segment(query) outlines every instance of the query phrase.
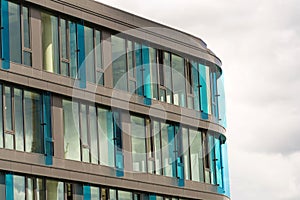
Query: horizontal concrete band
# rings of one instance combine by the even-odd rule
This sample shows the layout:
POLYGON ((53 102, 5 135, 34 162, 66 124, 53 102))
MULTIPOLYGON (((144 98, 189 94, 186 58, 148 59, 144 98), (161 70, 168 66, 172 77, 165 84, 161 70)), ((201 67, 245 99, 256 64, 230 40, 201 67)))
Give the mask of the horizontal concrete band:
POLYGON ((225 128, 213 122, 199 119, 200 113, 197 111, 170 104, 156 100, 152 100, 152 106, 148 106, 144 105, 144 98, 137 95, 132 95, 127 92, 122 91, 95 85, 96 84, 87 84, 85 91, 73 86, 76 85, 76 81, 73 79, 59 75, 22 66, 22 65, 12 63, 10 71, 0 70, 0 80, 6 81, 12 83, 18 84, 32 88, 50 92, 70 98, 72 98, 89 101, 89 102, 121 109, 151 117, 176 122, 192 127, 205 129, 217 132, 223 134, 226 132, 225 128))
POLYGON ((190 181, 186 181, 185 187, 182 188, 175 186, 176 179, 167 177, 148 174, 132 173, 125 172, 124 178, 118 178, 112 175, 115 174, 115 170, 111 168, 103 166, 73 161, 54 158, 53 166, 49 167, 41 164, 44 160, 44 156, 39 154, 26 153, 3 149, 0 149, 1 158, 0 159, 0 170, 29 175, 40 176, 78 182, 94 184, 101 186, 106 186, 138 191, 168 195, 186 198, 193 198, 209 200, 229 200, 228 197, 216 193, 217 187, 212 185, 190 181))
POLYGON ((220 66, 222 65, 221 60, 211 51, 207 48, 205 43, 200 39, 194 36, 149 20, 137 16, 90 0, 67 0, 69 1, 61 0, 25 0, 25 2, 29 2, 45 8, 60 12, 68 15, 76 17, 106 28, 109 29, 120 32, 124 32, 129 35, 154 43, 164 48, 169 48, 181 53, 197 57, 220 66))

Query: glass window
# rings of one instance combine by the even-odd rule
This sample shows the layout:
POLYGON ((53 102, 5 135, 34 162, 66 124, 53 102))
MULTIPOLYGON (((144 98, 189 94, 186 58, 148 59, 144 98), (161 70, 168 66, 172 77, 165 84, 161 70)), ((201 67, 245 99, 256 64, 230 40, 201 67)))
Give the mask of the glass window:
POLYGON ((43 60, 43 64, 44 70, 49 71, 47 72, 59 73, 59 53, 58 32, 58 21, 57 17, 51 15, 43 12, 41 13, 42 29, 42 44, 43 60))
POLYGON ((21 26, 21 18, 20 5, 17 4, 9 1, 8 3, 9 15, 9 24, 10 44, 10 57, 11 61, 18 63, 21 63, 22 59, 22 45, 21 26))
POLYGON ((184 167, 184 171, 186 181, 191 179, 190 172, 190 161, 189 148, 189 144, 188 129, 186 128, 182 128, 182 137, 181 135, 182 142, 182 151, 181 153, 183 157, 184 167))
POLYGON ((14 88, 14 104, 15 128, 15 136, 16 146, 16 150, 23 151, 24 151, 24 140, 23 121, 23 94, 21 89, 14 88))
POLYGON ((46 187, 47 193, 46 191, 47 197, 47 199, 56 200, 64 200, 64 183, 62 182, 51 180, 46 180, 46 187))
POLYGON ((23 27, 24 47, 30 49, 31 47, 30 35, 30 31, 29 14, 29 10, 28 8, 23 6, 22 8, 23 20, 23 27))
POLYGON ((88 138, 87 121, 87 110, 86 105, 82 104, 80 106, 80 119, 81 137, 81 142, 82 150, 81 148, 82 154, 82 161, 85 162, 89 162, 89 143, 88 138))
MULTIPOLYGON (((219 123, 226 128, 227 124, 226 115, 226 106, 225 99, 224 82, 224 76, 221 74, 219 74, 219 76, 217 80, 217 84, 218 96, 219 94, 218 99, 219 117, 219 123)), ((220 71, 219 73, 221 73, 220 71)))
POLYGON ((163 175, 171 177, 175 177, 176 170, 175 167, 175 158, 174 131, 174 126, 173 126, 169 124, 161 123, 161 127, 162 149, 163 171, 163 175))
MULTIPOLYGON (((0 148, 3 148, 4 147, 3 134, 3 97, 2 88, 3 88, 1 84, 0 85, 0 148)), ((5 105, 4 106, 5 108, 5 105)))
POLYGON ((196 62, 192 61, 191 64, 191 68, 192 88, 194 96, 194 109, 198 111, 200 111, 200 92, 199 94, 200 90, 199 76, 198 65, 196 62))
POLYGON ((23 176, 19 176, 15 175, 13 176, 14 194, 14 199, 21 200, 25 200, 25 192, 26 194, 25 187, 25 177, 23 176))
POLYGON ((93 106, 89 106, 89 127, 91 142, 90 148, 91 158, 91 162, 94 164, 98 164, 99 151, 98 150, 98 140, 97 123, 96 108, 93 106))
POLYGON ((37 200, 41 200, 45 199, 45 192, 44 183, 44 179, 40 178, 37 178, 36 181, 36 192, 37 200))
MULTIPOLYGON (((211 114, 211 97, 210 80, 209 71, 209 67, 199 64, 200 77, 201 93, 200 92, 201 100, 201 110, 205 115, 211 114)), ((207 117, 206 118, 207 120, 207 117)))
POLYGON ((4 106, 5 112, 5 130, 8 131, 13 131, 13 125, 12 121, 13 123, 12 116, 13 118, 12 113, 12 92, 10 87, 5 86, 5 108, 4 106))
POLYGON ((109 199, 112 200, 117 200, 117 197, 116 190, 112 189, 109 189, 109 199))
POLYGON ((95 61, 94 42, 94 31, 92 28, 84 26, 84 35, 85 49, 85 53, 86 71, 87 81, 94 83, 95 83, 95 61))
POLYGON ((144 76, 144 72, 142 56, 142 45, 136 42, 135 43, 135 53, 136 75, 137 89, 136 93, 141 96, 144 96, 144 76))
POLYGON ((134 60, 133 57, 134 57, 133 42, 128 40, 127 41, 127 47, 128 67, 130 77, 135 78, 134 60))
POLYGON ((191 177, 193 181, 204 182, 203 162, 202 141, 201 133, 195 130, 190 129, 189 132, 190 153, 191 165, 191 177))
POLYGON ((113 132, 113 121, 112 114, 113 113, 108 110, 100 108, 97 109, 98 115, 98 128, 99 136, 100 156, 100 164, 112 167, 116 166, 115 165, 115 153, 113 139, 114 139, 113 132))
POLYGON ((121 191, 119 189, 118 194, 118 200, 132 200, 132 193, 131 192, 121 191))
POLYGON ((80 161, 80 146, 79 125, 79 112, 78 103, 69 101, 67 100, 63 100, 63 109, 64 129, 64 146, 65 158, 68 159, 80 161))
POLYGON ((76 33, 77 28, 76 27, 76 23, 69 21, 69 36, 70 44, 69 42, 70 52, 70 74, 71 78, 76 79, 77 77, 77 71, 78 67, 77 58, 77 31, 76 33))
POLYGON ((41 96, 40 94, 24 90, 24 112, 25 126, 25 130, 26 152, 43 153, 43 133, 41 125, 41 117, 42 109, 41 96))
POLYGON ((102 61, 102 55, 101 32, 97 30, 95 32, 96 42, 95 46, 96 54, 96 63, 97 75, 97 79, 96 79, 99 85, 104 85, 104 75, 103 71, 104 69, 102 61))
POLYGON ((67 42, 67 23, 65 19, 60 19, 60 35, 61 51, 61 57, 65 59, 68 59, 67 42))
POLYGON ((174 104, 177 105, 184 107, 185 107, 186 92, 185 91, 185 75, 184 68, 185 70, 184 63, 184 59, 178 56, 174 55, 172 55, 172 69, 173 87, 173 92, 174 104))
POLYGON ((26 200, 34 200, 34 186, 33 179, 31 178, 26 178, 26 200))
POLYGON ((153 48, 149 48, 150 64, 151 82, 150 81, 151 87, 151 97, 154 99, 158 99, 158 77, 156 56, 156 50, 153 48))
POLYGON ((164 75, 165 81, 164 81, 166 89, 166 102, 169 103, 173 103, 173 99, 172 90, 173 92, 172 81, 171 64, 171 58, 170 53, 164 52, 163 62, 165 70, 164 71, 164 75))
POLYGON ((132 151, 133 167, 133 171, 142 172, 146 172, 146 163, 147 165, 146 159, 146 155, 145 132, 146 134, 145 120, 142 118, 131 116, 131 130, 132 136, 131 134, 132 142, 132 151))
POLYGON ((91 193, 91 199, 89 200, 99 200, 100 198, 100 189, 97 187, 90 186, 92 187, 90 187, 91 193))
POLYGON ((158 175, 162 175, 162 166, 161 161, 162 163, 161 156, 161 141, 160 130, 160 126, 159 122, 155 121, 153 123, 153 131, 154 143, 155 161, 155 173, 158 175))
POLYGON ((118 36, 111 36, 112 50, 112 57, 113 77, 114 88, 119 89, 126 91, 127 91, 127 78, 126 59, 126 54, 125 43, 125 39, 117 37, 118 36))

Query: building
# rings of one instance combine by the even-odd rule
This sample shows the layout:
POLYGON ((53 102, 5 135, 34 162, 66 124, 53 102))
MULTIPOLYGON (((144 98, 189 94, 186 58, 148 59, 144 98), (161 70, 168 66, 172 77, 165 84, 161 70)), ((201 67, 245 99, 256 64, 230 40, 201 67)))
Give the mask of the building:
POLYGON ((140 199, 159 200, 178 199, 227 200, 230 199, 228 178, 225 105, 221 62, 217 56, 210 51, 201 39, 168 27, 90 0, 1 0, 1 40, 0 101, 0 199, 12 200, 101 199, 136 200, 140 199))

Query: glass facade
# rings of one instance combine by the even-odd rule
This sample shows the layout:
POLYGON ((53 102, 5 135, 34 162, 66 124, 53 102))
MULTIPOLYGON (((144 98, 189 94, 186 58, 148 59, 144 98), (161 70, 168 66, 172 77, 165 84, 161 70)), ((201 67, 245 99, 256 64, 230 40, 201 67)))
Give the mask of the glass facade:
MULTIPOLYGON (((166 48, 159 44, 153 44, 149 41, 136 38, 131 35, 114 35, 113 31, 66 14, 30 8, 32 3, 1 0, 1 40, 2 68, 9 70, 9 62, 21 64, 28 67, 33 65, 33 71, 40 67, 43 71, 63 76, 62 80, 74 81, 74 88, 84 92, 84 96, 71 100, 67 89, 65 94, 59 90, 52 96, 51 92, 34 90, 21 85, 5 82, 0 82, 0 148, 12 151, 35 153, 40 158, 45 158, 45 165, 53 165, 52 156, 57 155, 63 159, 81 162, 85 164, 100 165, 116 174, 108 176, 123 177, 125 165, 133 172, 164 176, 176 186, 184 187, 186 181, 192 181, 214 185, 219 193, 229 196, 229 185, 227 157, 227 145, 225 136, 220 133, 186 124, 180 122, 172 117, 179 107, 196 111, 194 116, 206 123, 212 122, 226 128, 224 80, 221 68, 214 63, 166 48), (122 90, 136 97, 133 111, 107 107, 111 98, 109 94, 110 89, 122 90), (151 104, 158 104, 167 109, 167 120, 162 116, 150 117, 147 112, 151 104), (32 32, 38 23, 41 36, 40 44, 32 43, 32 32), (94 86, 97 93, 95 98, 102 102, 106 102, 104 106, 87 99, 89 94, 94 86), (33 58, 36 49, 41 50, 40 66, 35 66, 38 58, 33 58), (57 134, 61 134, 63 148, 56 145, 61 144, 51 138, 57 134), (62 129, 61 133, 57 133, 52 132, 53 116, 57 117, 54 131, 62 129), (110 86, 103 90, 107 93, 100 94, 95 86, 110 86), (104 47, 112 51, 104 51, 102 41, 106 42, 104 47), (112 62, 108 66, 104 66, 104 61, 112 62), (54 107, 58 113, 53 113, 54 107)), ((73 199, 78 195, 84 199, 135 199, 179 199, 158 194, 149 194, 93 185, 86 183, 75 183, 59 180, 0 172, 0 184, 6 185, 4 197, 0 186, 0 199, 73 199)))

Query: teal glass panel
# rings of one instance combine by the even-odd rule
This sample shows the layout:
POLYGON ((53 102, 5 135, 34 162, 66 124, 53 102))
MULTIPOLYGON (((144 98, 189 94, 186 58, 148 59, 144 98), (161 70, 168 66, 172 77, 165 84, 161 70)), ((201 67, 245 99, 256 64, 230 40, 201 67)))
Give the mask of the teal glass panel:
POLYGON ((10 36, 9 40, 10 50, 10 57, 11 61, 18 63, 21 63, 22 59, 22 45, 21 26, 20 5, 9 1, 8 3, 9 19, 9 32, 10 36))
POLYGON ((25 200, 25 195, 26 191, 25 190, 25 178, 24 176, 20 176, 14 175, 13 178, 14 191, 13 195, 15 200, 25 200))
POLYGON ((22 8, 23 20, 23 32, 24 46, 25 48, 29 48, 29 49, 31 48, 30 33, 30 28, 29 15, 29 11, 28 7, 23 6, 22 8))
POLYGON ((157 199, 155 194, 150 194, 149 196, 149 200, 156 200, 157 199))
POLYGON ((83 200, 91 200, 91 189, 89 185, 84 185, 83 188, 83 200))
POLYGON ((69 39, 70 45, 69 43, 70 53, 70 74, 71 78, 76 79, 78 74, 78 70, 77 53, 77 28, 76 23, 69 21, 69 39))
POLYGON ((210 180, 211 178, 211 184, 216 184, 216 173, 215 156, 215 151, 214 136, 210 134, 208 134, 208 141, 209 159, 211 176, 210 180))
POLYGON ((222 75, 221 74, 217 81, 218 96, 218 100, 219 116, 219 122, 222 126, 226 128, 227 127, 226 112, 225 92, 224 83, 224 76, 222 75))
POLYGON ((87 117, 87 106, 83 104, 81 104, 80 107, 80 117, 81 139, 81 143, 82 161, 84 162, 88 162, 90 161, 89 156, 89 148, 88 133, 88 129, 87 124, 88 126, 87 117))
POLYGON ((9 87, 6 86, 4 87, 5 91, 5 108, 4 106, 5 110, 5 130, 7 131, 11 131, 13 130, 12 117, 12 89, 9 87))
POLYGON ((150 76, 151 96, 152 99, 158 99, 158 77, 157 64, 156 57, 157 57, 156 53, 156 49, 152 48, 149 48, 149 57, 150 62, 149 63, 151 76, 150 76))
POLYGON ((79 80, 79 87, 82 88, 86 88, 86 68, 85 51, 85 44, 84 37, 85 39, 84 25, 80 24, 77 24, 77 44, 78 49, 77 54, 78 58, 78 62, 79 80))
POLYGON ((13 175, 11 174, 6 174, 5 176, 6 192, 6 200, 14 200, 14 190, 13 175))
POLYGON ((142 59, 142 47, 139 43, 135 43, 135 51, 136 71, 137 89, 137 94, 141 96, 144 96, 144 84, 143 86, 144 79, 143 81, 144 75, 144 69, 142 59))
POLYGON ((2 84, 0 84, 0 148, 3 148, 4 146, 3 133, 4 135, 3 126, 3 101, 2 84))
POLYGON ((100 108, 97 109, 98 115, 98 127, 100 155, 100 163, 101 165, 105 165, 111 167, 115 167, 115 155, 114 144, 113 125, 113 121, 112 112, 108 110, 100 108))
POLYGON ((192 75, 191 73, 192 79, 192 86, 194 97, 194 109, 198 111, 200 111, 200 89, 199 74, 198 67, 197 63, 192 61, 191 64, 192 66, 191 71, 192 75))
POLYGON ((86 72, 86 77, 87 81, 94 83, 95 83, 95 62, 95 58, 94 39, 94 31, 92 28, 85 26, 84 29, 84 36, 85 50, 85 54, 86 72))
POLYGON ((119 189, 118 194, 118 200, 132 200, 133 198, 132 197, 132 193, 131 192, 121 191, 119 189))
POLYGON ((9 21, 9 12, 8 1, 6 0, 1 0, 1 27, 3 27, 1 30, 1 50, 2 64, 2 68, 6 70, 10 69, 10 40, 9 21))
POLYGON ((44 141, 44 146, 45 160, 45 164, 48 165, 52 165, 52 157, 54 153, 53 150, 54 147, 53 146, 51 121, 51 96, 49 92, 44 92, 43 95, 43 123, 44 141))
POLYGON ((21 89, 14 88, 14 112, 15 120, 15 134, 16 150, 20 151, 24 151, 24 140, 23 114, 23 94, 21 89))
POLYGON ((144 92, 143 96, 147 98, 151 98, 151 79, 150 60, 149 47, 142 45, 142 51, 143 73, 143 83, 142 83, 144 88, 144 92))
POLYGON ((43 69, 46 71, 59 74, 59 59, 60 61, 59 54, 59 44, 58 25, 58 18, 49 14, 41 12, 42 32, 42 44, 43 64, 43 69))
POLYGON ((115 36, 112 35, 111 37, 112 51, 112 58, 113 78, 113 84, 116 89, 118 89, 126 91, 128 90, 127 83, 127 75, 126 60, 126 56, 125 39, 115 36))
POLYGON ((189 132, 190 153, 191 165, 191 180, 199 182, 204 182, 204 173, 203 156, 203 152, 201 132, 194 130, 190 129, 189 132))
POLYGON ((89 124, 90 140, 90 144, 91 162, 94 164, 98 164, 99 159, 98 142, 97 122, 96 110, 97 109, 93 106, 89 106, 89 124))
POLYGON ((56 200, 64 200, 64 183, 62 182, 57 181, 53 180, 46 180, 46 187, 47 193, 46 191, 47 197, 47 199, 56 200))
POLYGON ((114 130, 114 141, 116 156, 116 162, 115 160, 116 168, 116 176, 119 177, 124 176, 124 159, 122 149, 123 144, 122 143, 122 130, 120 116, 118 112, 114 112, 113 114, 114 130))
POLYGON ((222 170, 222 165, 221 161, 222 163, 221 154, 221 144, 219 139, 218 138, 214 138, 215 148, 215 160, 216 176, 216 184, 217 184, 219 188, 223 188, 223 180, 221 179, 223 179, 222 175, 223 177, 222 170))
POLYGON ((163 170, 163 175, 171 177, 176 177, 176 161, 175 157, 174 130, 175 132, 174 127, 173 125, 161 123, 161 128, 162 146, 162 150, 163 170))
POLYGON ((79 124, 79 112, 78 103, 66 100, 63 100, 63 113, 64 133, 64 148, 65 158, 68 159, 80 161, 81 156, 80 153, 80 145, 79 124))
POLYGON ((230 197, 230 186, 229 175, 228 160, 227 147, 227 143, 225 143, 221 145, 222 159, 223 175, 223 179, 225 194, 226 196, 230 197))
POLYGON ((26 200, 34 200, 34 182, 33 178, 26 178, 26 200))
POLYGON ((26 140, 25 148, 26 152, 41 153, 45 152, 44 151, 44 140, 42 126, 41 127, 42 121, 42 102, 41 95, 37 93, 24 90, 24 104, 25 136, 25 142, 26 140))
POLYGON ((184 107, 186 106, 186 99, 185 72, 184 59, 178 56, 174 55, 172 55, 172 69, 173 87, 173 94, 174 104, 177 105, 184 107))
POLYGON ((146 129, 145 122, 144 118, 137 117, 135 116, 131 116, 131 133, 132 151, 133 171, 140 172, 146 172, 147 159, 146 148, 146 129))
POLYGON ((202 114, 202 118, 204 119, 208 119, 208 115, 212 114, 211 113, 211 95, 210 84, 209 69, 208 67, 201 64, 199 64, 200 78, 200 83, 201 87, 200 88, 201 106, 200 106, 202 114))

